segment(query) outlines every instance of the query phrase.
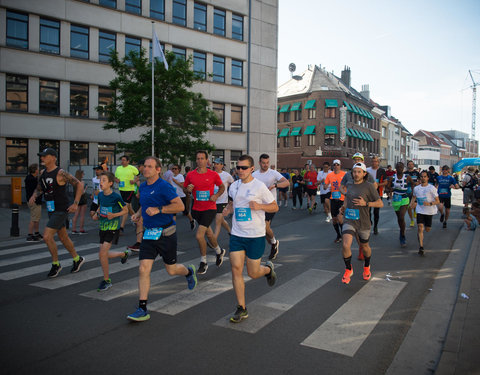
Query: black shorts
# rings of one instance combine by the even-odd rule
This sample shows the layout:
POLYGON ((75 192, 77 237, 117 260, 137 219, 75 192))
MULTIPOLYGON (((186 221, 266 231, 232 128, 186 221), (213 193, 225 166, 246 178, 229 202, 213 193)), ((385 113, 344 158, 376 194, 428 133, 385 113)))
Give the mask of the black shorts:
POLYGON ((124 202, 127 203, 131 203, 131 201, 134 195, 134 191, 133 190, 131 191, 120 191, 121 196, 124 202))
POLYGON ((275 215, 275 213, 269 213, 265 212, 265 221, 267 221, 271 222, 273 219, 275 215))
POLYGON ((218 203, 220 204, 216 204, 216 211, 217 215, 218 213, 222 213, 224 208, 227 206, 227 203, 218 203))
POLYGON ((426 215, 418 213, 417 214, 417 224, 422 224, 426 227, 432 227, 432 225, 433 215, 426 215))
POLYGON ((334 217, 338 216, 341 207, 342 207, 344 202, 339 199, 332 199, 331 202, 331 213, 332 217, 334 217))
POLYGON ((280 192, 287 193, 289 188, 287 187, 285 188, 278 188, 279 193, 280 192))
POLYGON ((113 244, 117 244, 118 242, 119 237, 120 233, 120 230, 108 230, 104 231, 100 230, 99 232, 100 242, 102 245, 105 241, 106 242, 113 244))
POLYGON ((48 215, 49 219, 46 226, 53 229, 59 230, 66 226, 65 225, 65 224, 68 217, 68 212, 56 211, 52 211, 54 212, 48 212, 48 215))
POLYGON ((139 260, 148 259, 154 260, 159 254, 163 258, 163 262, 168 265, 176 264, 177 260, 177 237, 176 233, 169 236, 162 236, 157 240, 147 240, 143 239, 140 245, 139 260))
POLYGON ((188 215, 190 211, 188 206, 187 205, 187 197, 185 196, 186 197, 181 197, 181 199, 183 203, 185 208, 184 207, 183 215, 188 215))
POLYGON ((87 194, 85 193, 83 194, 82 194, 81 198, 80 198, 78 206, 82 206, 87 204, 87 194))
POLYGON ((192 210, 192 214, 193 218, 197 221, 199 225, 204 226, 208 228, 211 224, 215 218, 217 212, 216 208, 215 210, 208 210, 202 211, 192 210))
POLYGON ((446 198, 439 197, 439 201, 445 206, 443 207, 450 209, 451 207, 451 197, 444 197, 446 198))
POLYGON ((318 195, 317 194, 317 191, 318 190, 314 189, 307 188, 306 191, 309 197, 314 196, 318 195))
POLYGON ((99 207, 97 203, 94 203, 93 200, 90 206, 90 211, 96 212, 99 207))
POLYGON ((321 194, 320 197, 322 205, 323 204, 323 202, 324 204, 326 199, 330 199, 331 195, 331 192, 327 192, 329 193, 321 194))

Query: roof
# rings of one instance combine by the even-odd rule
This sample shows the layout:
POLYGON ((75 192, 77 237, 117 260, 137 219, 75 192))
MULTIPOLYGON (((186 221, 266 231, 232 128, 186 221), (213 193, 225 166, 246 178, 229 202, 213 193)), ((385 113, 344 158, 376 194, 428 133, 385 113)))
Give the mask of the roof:
POLYGON ((426 145, 438 147, 446 147, 451 148, 451 145, 448 144, 443 140, 439 137, 428 131, 424 130, 420 130, 416 132, 414 136, 417 137, 425 137, 426 143, 426 145))

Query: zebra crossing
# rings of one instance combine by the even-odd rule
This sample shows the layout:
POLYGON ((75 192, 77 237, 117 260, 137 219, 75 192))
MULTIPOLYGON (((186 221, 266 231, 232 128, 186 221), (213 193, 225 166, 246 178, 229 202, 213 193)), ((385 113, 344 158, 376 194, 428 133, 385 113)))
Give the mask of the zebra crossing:
MULTIPOLYGON (((310 348, 332 352, 353 357, 406 285, 407 282, 372 278, 318 327, 311 327, 311 332, 299 345, 310 348)), ((225 311, 222 317, 210 324, 228 330, 233 330, 253 335, 284 315, 300 303, 335 279, 339 282, 340 272, 315 268, 308 268, 291 279, 283 279, 280 271, 278 283, 275 287, 266 289, 265 293, 256 299, 248 302, 250 317, 240 324, 233 324, 228 321, 232 311, 225 311)), ((80 285, 89 280, 101 278, 102 273, 97 254, 99 243, 89 243, 75 247, 77 252, 86 258, 85 263, 80 272, 72 274, 64 271, 55 279, 45 279, 43 274, 47 272, 50 266, 50 255, 43 243, 20 246, 13 244, 11 249, 5 242, 0 251, 0 280, 6 282, 37 275, 39 281, 33 281, 30 286, 42 289, 55 290, 74 285, 80 285)), ((166 296, 149 300, 149 311, 171 316, 175 316, 213 299, 227 292, 233 293, 230 271, 226 271, 214 277, 199 281, 195 290, 174 290, 166 296)), ((113 289, 101 293, 94 290, 88 290, 78 293, 82 297, 107 303, 122 297, 138 294, 138 277, 134 277, 114 283, 113 289)), ((109 269, 110 274, 120 273, 138 267, 138 257, 130 257, 126 265, 116 261, 111 262, 109 269)), ((168 275, 164 267, 151 273, 151 287, 158 286, 176 279, 168 275)), ((60 246, 59 251, 60 260, 65 266, 70 264, 71 258, 67 251, 60 246)), ((198 262, 198 256, 181 262, 185 264, 198 262)), ((209 254, 208 261, 211 265, 215 262, 215 256, 209 254)), ((247 285, 252 281, 244 272, 244 277, 247 285)), ((276 268, 281 269, 286 265, 276 264, 276 268)), ((125 247, 117 247, 111 250, 123 250, 125 247)))

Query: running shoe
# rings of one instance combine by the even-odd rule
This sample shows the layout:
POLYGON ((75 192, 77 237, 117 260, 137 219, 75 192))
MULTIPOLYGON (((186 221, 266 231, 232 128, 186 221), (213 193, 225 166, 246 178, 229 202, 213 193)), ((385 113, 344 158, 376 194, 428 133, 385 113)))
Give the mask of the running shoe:
POLYGON ((40 234, 36 234, 32 237, 34 237, 34 241, 37 242, 41 241, 43 240, 43 236, 40 234))
POLYGON ((440 218, 440 222, 444 222, 445 215, 443 214, 441 214, 440 218))
POLYGON ((271 252, 269 256, 269 260, 273 260, 276 259, 277 256, 279 251, 279 242, 277 239, 275 244, 271 244, 271 252))
POLYGON ((310 214, 312 214, 312 208, 308 208, 309 215, 310 214))
POLYGON ((98 288, 97 289, 98 292, 105 291, 113 286, 112 285, 110 278, 109 280, 102 280, 98 288))
POLYGON ((401 247, 404 248, 406 247, 406 237, 402 235, 401 234, 399 238, 401 247))
POLYGON ((341 236, 337 236, 337 238, 333 241, 336 243, 340 243, 342 241, 342 237, 341 236))
POLYGON ((71 271, 69 272, 74 273, 75 273, 79 271, 81 267, 84 263, 85 262, 85 258, 80 256, 78 261, 73 261, 73 265, 71 271))
POLYGON ((149 320, 150 318, 150 316, 147 311, 139 307, 135 312, 127 316, 127 319, 138 322, 143 321, 149 320))
POLYGON ((328 214, 325 220, 326 223, 329 223, 331 221, 332 217, 329 215, 328 214))
POLYGON ((72 231, 71 234, 73 235, 77 235, 80 233, 77 231, 72 231))
POLYGON ((417 218, 417 214, 416 211, 413 211, 414 218, 416 219, 417 218))
POLYGON ((424 256, 424 248, 422 247, 420 247, 418 253, 420 256, 424 256))
POLYGON ((370 266, 366 267, 364 267, 363 275, 363 279, 367 281, 371 278, 371 275, 370 266))
POLYGON ((236 312, 234 314, 230 319, 230 322, 234 323, 238 323, 247 318, 248 318, 248 312, 246 307, 244 308, 238 304, 236 312))
POLYGON ((88 233, 84 230, 80 230, 78 233, 81 235, 84 235, 88 233))
POLYGON ((134 252, 139 252, 140 248, 140 244, 141 243, 137 242, 133 245, 127 246, 127 249, 134 252))
POLYGON ((364 255, 361 249, 359 249, 359 253, 357 259, 360 260, 364 260, 364 255))
POLYGON ((26 241, 27 242, 34 242, 36 241, 34 236, 30 234, 30 235, 27 236, 26 241))
POLYGON ((414 225, 414 220, 411 220, 410 223, 410 227, 414 227, 415 223, 414 225))
POLYGON ((196 270, 195 266, 191 264, 187 268, 190 272, 191 270, 191 275, 187 276, 186 276, 188 287, 188 289, 192 290, 196 287, 197 283, 196 270))
POLYGON ((292 210, 296 210, 296 207, 294 206, 293 205, 292 210))
POLYGON ((121 263, 124 264, 127 262, 129 256, 129 252, 128 250, 124 252, 124 256, 121 259, 121 263))
POLYGON ((222 265, 224 256, 226 254, 226 250, 225 249, 221 249, 221 252, 218 254, 216 254, 216 263, 217 267, 220 267, 222 265))
POLYGON ((265 265, 270 268, 271 272, 267 275, 265 275, 266 279, 267 279, 267 283, 270 287, 274 285, 276 281, 277 277, 275 272, 274 269, 274 265, 271 261, 267 261, 265 265))
POLYGON ((195 220, 191 220, 193 221, 190 221, 190 226, 192 231, 194 231, 196 229, 197 225, 196 221, 195 220))
POLYGON ((446 229, 447 227, 447 223, 445 220, 443 223, 443 228, 446 229))
POLYGON ((378 235, 378 229, 376 225, 374 228, 374 235, 378 235))
POLYGON ((315 211, 317 207, 317 202, 315 202, 313 208, 315 211))
POLYGON ((60 264, 56 265, 57 264, 52 264, 51 270, 50 271, 46 277, 53 278, 57 277, 62 268, 60 264))
POLYGON ((208 268, 208 264, 204 262, 200 262, 200 264, 196 273, 199 274, 205 274, 208 268))
POLYGON ((345 272, 342 278, 342 283, 347 284, 349 284, 352 276, 353 276, 353 266, 352 269, 345 269, 345 272))

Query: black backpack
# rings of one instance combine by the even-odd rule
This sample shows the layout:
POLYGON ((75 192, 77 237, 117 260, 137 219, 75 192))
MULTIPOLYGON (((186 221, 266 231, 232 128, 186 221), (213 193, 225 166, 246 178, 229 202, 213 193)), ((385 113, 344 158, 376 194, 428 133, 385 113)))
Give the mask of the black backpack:
POLYGON ((476 185, 478 184, 478 180, 476 176, 472 175, 469 173, 466 174, 469 176, 470 176, 470 180, 465 186, 465 188, 468 188, 473 190, 476 185))

